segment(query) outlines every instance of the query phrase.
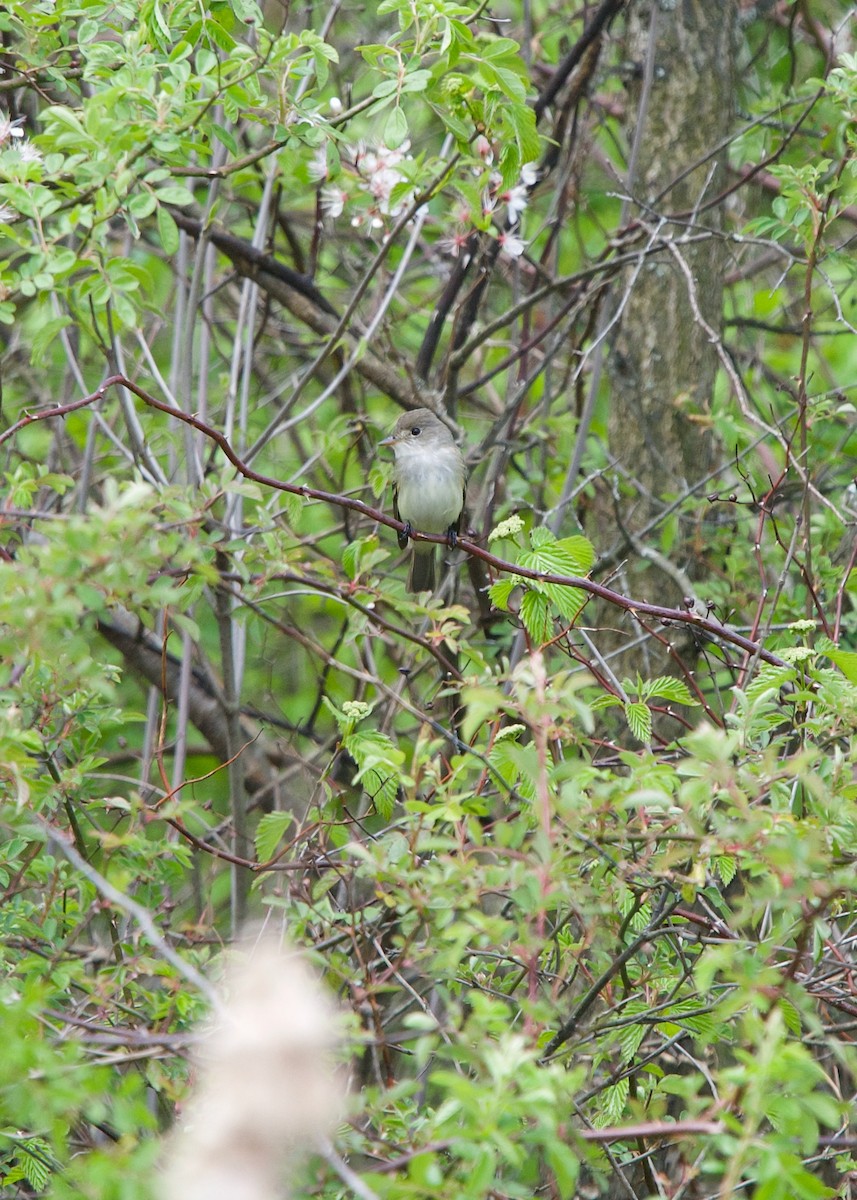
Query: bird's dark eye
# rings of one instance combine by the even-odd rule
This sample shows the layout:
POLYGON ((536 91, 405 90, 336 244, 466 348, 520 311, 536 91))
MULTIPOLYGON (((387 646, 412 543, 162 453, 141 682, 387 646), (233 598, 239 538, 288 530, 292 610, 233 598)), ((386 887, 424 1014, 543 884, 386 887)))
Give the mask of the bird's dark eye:
POLYGON ((418 436, 421 432, 421 428, 419 427, 413 427, 411 431, 413 437, 414 436, 418 436))

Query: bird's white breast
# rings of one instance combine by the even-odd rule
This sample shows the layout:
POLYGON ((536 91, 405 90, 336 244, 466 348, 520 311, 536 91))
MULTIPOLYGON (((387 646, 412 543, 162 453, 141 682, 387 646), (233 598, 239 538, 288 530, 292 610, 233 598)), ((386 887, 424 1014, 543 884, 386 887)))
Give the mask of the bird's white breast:
POLYGON ((417 529, 431 533, 443 533, 456 521, 462 509, 464 481, 462 461, 456 447, 435 449, 427 453, 422 447, 406 445, 397 447, 396 479, 398 508, 401 519, 409 522, 417 529))

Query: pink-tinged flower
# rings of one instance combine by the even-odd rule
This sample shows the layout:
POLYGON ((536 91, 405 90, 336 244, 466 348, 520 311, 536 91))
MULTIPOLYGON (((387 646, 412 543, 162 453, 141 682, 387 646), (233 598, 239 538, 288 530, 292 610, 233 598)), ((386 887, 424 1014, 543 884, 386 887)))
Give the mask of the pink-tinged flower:
POLYGON ((334 219, 341 215, 348 200, 348 193, 334 185, 327 185, 321 189, 321 205, 323 214, 327 217, 334 219))
POLYGON ((308 174, 311 180, 315 182, 322 182, 328 178, 328 165, 327 160, 326 149, 323 145, 316 150, 308 166, 308 174))
POLYGON ((448 254, 454 258, 463 257, 465 264, 469 259, 470 255, 467 249, 470 238, 470 231, 462 230, 464 231, 455 232, 447 237, 438 240, 438 246, 443 252, 448 254))
POLYGON ((482 208, 483 216, 488 216, 495 210, 498 200, 497 191, 502 182, 502 176, 496 171, 490 174, 487 188, 483 191, 482 198, 482 208))
POLYGON ((483 161, 488 166, 492 165, 494 160, 494 154, 490 143, 484 135, 479 135, 474 142, 474 149, 476 153, 483 161))
POLYGON ((503 232, 498 236, 498 240, 501 254, 513 259, 521 257, 524 251, 526 244, 522 239, 509 232, 503 232))
POLYGON ((518 184, 498 196, 499 201, 507 205, 509 223, 516 224, 526 209, 528 202, 528 188, 522 184, 518 184))

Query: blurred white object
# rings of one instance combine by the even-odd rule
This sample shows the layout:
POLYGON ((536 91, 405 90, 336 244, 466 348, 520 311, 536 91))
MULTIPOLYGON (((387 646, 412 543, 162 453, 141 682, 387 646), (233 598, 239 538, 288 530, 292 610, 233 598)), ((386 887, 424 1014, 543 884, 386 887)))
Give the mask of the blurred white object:
POLYGON ((294 951, 266 938, 242 945, 227 969, 222 988, 223 1007, 198 1053, 196 1086, 168 1143, 160 1192, 163 1200, 283 1200, 291 1169, 311 1151, 323 1148, 344 1107, 345 1086, 331 1059, 339 1038, 337 1009, 304 960, 294 951))

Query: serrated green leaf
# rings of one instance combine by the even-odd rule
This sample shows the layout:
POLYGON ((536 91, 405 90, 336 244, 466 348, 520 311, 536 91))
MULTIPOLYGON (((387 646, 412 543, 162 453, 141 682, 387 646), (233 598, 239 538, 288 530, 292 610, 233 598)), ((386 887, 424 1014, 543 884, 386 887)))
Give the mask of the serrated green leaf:
POLYGON ((537 752, 532 744, 523 745, 516 741, 497 742, 489 755, 489 760, 509 787, 515 787, 526 800, 534 799, 539 768, 537 752))
POLYGON ((582 590, 561 584, 538 581, 533 581, 532 587, 546 595, 562 617, 571 622, 575 620, 587 602, 587 595, 582 590))
POLYGON ((718 873, 723 884, 727 886, 731 883, 737 872, 737 861, 734 856, 728 855, 723 855, 716 858, 715 863, 718 873))
POLYGON ((800 1014, 793 1004, 786 999, 782 998, 779 1002, 779 1007, 785 1024, 790 1033, 797 1037, 801 1037, 802 1033, 802 1026, 800 1014))
POLYGON ((619 1124, 624 1114, 629 1091, 630 1082, 628 1078, 620 1079, 616 1084, 605 1089, 602 1094, 600 1112, 595 1123, 600 1126, 619 1124))
POLYGON ((284 834, 290 826, 294 824, 294 815, 289 812, 273 812, 264 815, 259 821, 255 834, 255 842, 257 858, 261 862, 267 862, 272 859, 284 834))
POLYGON ((53 1160, 53 1155, 49 1144, 41 1138, 32 1138, 20 1145, 17 1152, 18 1162, 28 1183, 37 1191, 43 1192, 52 1173, 50 1164, 53 1160))
POLYGON ((343 745, 359 766, 353 783, 361 783, 365 791, 373 800, 379 815, 386 819, 392 815, 401 779, 404 753, 396 747, 389 737, 375 730, 359 730, 351 733, 343 739, 343 745))
POLYGON ((619 1042, 621 1058, 624 1063, 629 1063, 635 1056, 647 1032, 646 1025, 635 1025, 623 1026, 619 1033, 619 1042))
POLYGON ((532 108, 524 104, 510 104, 504 112, 504 117, 513 128, 520 154, 521 161, 525 163, 536 161, 540 156, 542 147, 536 124, 535 114, 532 108))
POLYGON ((493 604, 498 608, 507 611, 509 598, 514 590, 521 584, 520 578, 511 577, 507 577, 497 581, 488 588, 488 595, 493 604))
POLYGON ((574 576, 585 576, 590 569, 595 559, 594 547, 586 538, 578 536, 566 538, 558 541, 550 532, 542 527, 535 527, 530 533, 531 551, 524 551, 519 558, 520 564, 530 569, 550 574, 574 576))
POLYGON ((836 648, 824 650, 824 653, 840 670, 851 683, 857 684, 857 652, 843 650, 836 648))
POLYGON ((552 635, 552 626, 547 598, 538 591, 528 588, 523 595, 520 608, 520 617, 531 639, 538 645, 542 645, 548 641, 552 635))
POLYGON ((684 681, 672 676, 662 676, 645 682, 642 692, 647 698, 658 697, 686 705, 698 705, 699 701, 693 696, 684 681))
POLYGON ((647 705, 641 702, 630 702, 624 705, 625 716, 630 730, 637 739, 643 742, 648 742, 651 736, 652 728, 652 720, 651 713, 647 705))

